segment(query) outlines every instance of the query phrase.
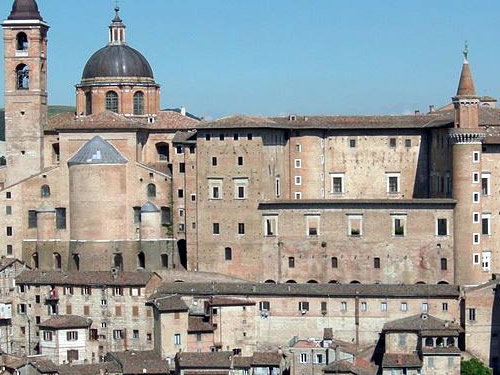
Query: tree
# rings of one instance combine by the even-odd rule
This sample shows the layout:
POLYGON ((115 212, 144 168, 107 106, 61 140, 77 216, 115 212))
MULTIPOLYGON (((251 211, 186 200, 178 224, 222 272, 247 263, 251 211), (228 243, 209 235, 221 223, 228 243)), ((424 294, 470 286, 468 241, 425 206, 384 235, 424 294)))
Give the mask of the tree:
POLYGON ((480 361, 476 359, 470 359, 472 360, 462 361, 461 364, 461 375, 490 375, 492 374, 491 370, 487 367, 480 361))

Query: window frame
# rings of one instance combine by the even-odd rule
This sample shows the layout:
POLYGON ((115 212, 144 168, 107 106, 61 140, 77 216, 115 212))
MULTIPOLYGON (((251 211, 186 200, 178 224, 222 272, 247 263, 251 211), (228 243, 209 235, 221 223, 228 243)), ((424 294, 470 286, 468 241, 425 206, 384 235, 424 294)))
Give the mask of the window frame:
POLYGON ((438 236, 447 236, 449 235, 448 224, 448 219, 446 218, 439 218, 439 216, 436 220, 435 225, 436 225, 435 230, 435 235, 438 236), (440 229, 442 229, 440 226, 440 222, 444 221, 445 225, 445 232, 444 235, 440 229))
POLYGON ((391 173, 386 173, 386 193, 389 194, 400 194, 401 192, 401 173, 399 172, 389 172, 391 173), (391 185, 392 187, 391 180, 391 179, 396 178, 396 191, 393 191, 391 185))
POLYGON ((330 173, 330 194, 339 195, 345 194, 345 173, 330 173), (336 187, 338 186, 335 181, 336 179, 340 179, 340 191, 336 191, 336 187))

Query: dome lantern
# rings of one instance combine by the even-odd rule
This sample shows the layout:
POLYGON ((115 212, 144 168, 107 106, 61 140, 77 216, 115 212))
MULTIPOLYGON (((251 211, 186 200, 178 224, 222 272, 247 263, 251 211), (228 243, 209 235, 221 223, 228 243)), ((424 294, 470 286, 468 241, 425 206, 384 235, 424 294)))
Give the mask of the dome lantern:
POLYGON ((126 27, 123 23, 119 15, 120 7, 115 7, 115 16, 109 28, 109 43, 113 45, 118 45, 126 43, 125 35, 126 27))

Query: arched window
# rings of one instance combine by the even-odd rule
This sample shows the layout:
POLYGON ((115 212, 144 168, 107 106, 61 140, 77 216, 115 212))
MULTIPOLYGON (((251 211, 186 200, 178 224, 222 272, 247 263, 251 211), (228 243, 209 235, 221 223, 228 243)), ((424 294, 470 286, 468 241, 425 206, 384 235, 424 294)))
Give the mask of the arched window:
POLYGON ((116 92, 112 91, 108 91, 106 94, 105 104, 106 110, 113 112, 118 113, 118 95, 116 92))
POLYGON ((327 283, 332 284, 337 284, 340 283, 336 280, 331 280, 327 283))
POLYGON ((168 268, 168 254, 161 254, 161 262, 162 268, 168 268))
POLYGON ((276 284, 276 282, 274 280, 270 279, 268 280, 267 280, 263 283, 270 284, 276 284))
POLYGON ((21 90, 25 90, 29 89, 29 69, 27 65, 23 64, 19 64, 16 68, 16 85, 17 89, 21 90))
POLYGON ((16 50, 19 51, 26 51, 28 48, 28 39, 26 33, 22 32, 21 32, 17 34, 16 39, 16 50))
POLYGON ((118 270, 122 270, 123 268, 123 258, 121 254, 119 253, 118 253, 114 255, 113 263, 114 267, 118 269, 118 270))
POLYGON ((156 147, 158 158, 159 161, 169 161, 169 145, 166 143, 158 143, 157 142, 156 147))
POLYGON ((58 253, 54 253, 53 256, 53 268, 56 270, 61 270, 62 266, 62 264, 61 255, 58 253))
POLYGON ((232 260, 232 249, 230 247, 226 247, 225 250, 225 254, 224 252, 225 258, 225 260, 228 261, 232 260))
POLYGON ((80 258, 79 254, 75 254, 72 256, 74 268, 77 271, 81 270, 80 269, 80 258))
POLYGON ((425 284, 425 282, 423 281, 419 281, 415 283, 421 285, 425 284))
POLYGON ((446 346, 450 347, 455 345, 455 341, 454 337, 448 337, 446 340, 446 346))
POLYGON ((137 268, 144 269, 145 267, 145 262, 146 264, 145 258, 145 254, 142 252, 141 252, 137 254, 137 268))
POLYGON ((50 197, 50 187, 47 185, 42 185, 41 188, 41 197, 44 198, 46 197, 50 197))
POLYGON ((425 340, 425 346, 428 347, 433 347, 434 345, 433 339, 431 337, 427 337, 425 340))
POLYGON ((440 281, 436 284, 443 285, 450 284, 448 282, 443 280, 444 281, 440 281))
POLYGON ((36 251, 32 256, 32 265, 34 269, 38 269, 39 267, 39 261, 38 254, 36 251))
POLYGON ((438 337, 436 341, 436 346, 439 347, 444 347, 445 345, 445 341, 443 337, 438 337))
POLYGON ((87 115, 91 115, 92 113, 92 93, 89 91, 85 93, 85 114, 87 115))
POLYGON ((134 94, 133 101, 133 111, 134 115, 143 115, 144 113, 144 96, 143 92, 139 91, 134 94))
POLYGON ((307 283, 312 284, 316 284, 319 282, 317 281, 312 279, 312 280, 307 281, 307 283))
POLYGON ((358 280, 354 280, 349 283, 351 284, 361 284, 358 280))
POLYGON ((154 197, 156 197, 156 187, 153 183, 147 185, 147 196, 151 198, 154 197))
POLYGON ((294 280, 287 280, 286 283, 289 284, 294 284, 297 282, 294 280))

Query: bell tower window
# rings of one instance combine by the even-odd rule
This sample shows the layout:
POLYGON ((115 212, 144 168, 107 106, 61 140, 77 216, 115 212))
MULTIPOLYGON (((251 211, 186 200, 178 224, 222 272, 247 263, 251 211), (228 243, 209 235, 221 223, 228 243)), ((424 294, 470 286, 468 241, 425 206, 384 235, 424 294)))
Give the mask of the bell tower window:
POLYGON ((17 34, 16 39, 16 51, 27 51, 28 49, 28 39, 26 33, 22 32, 21 32, 17 34))
POLYGON ((108 91, 106 94, 106 110, 116 113, 118 113, 118 95, 116 92, 112 91, 108 91))
POLYGON ((143 115, 144 113, 144 96, 143 92, 139 91, 135 93, 133 98, 134 102, 134 106, 133 111, 134 109, 134 115, 143 115))
POLYGON ((17 89, 21 90, 25 90, 29 89, 29 70, 27 65, 23 64, 19 64, 16 68, 16 85, 17 89))

